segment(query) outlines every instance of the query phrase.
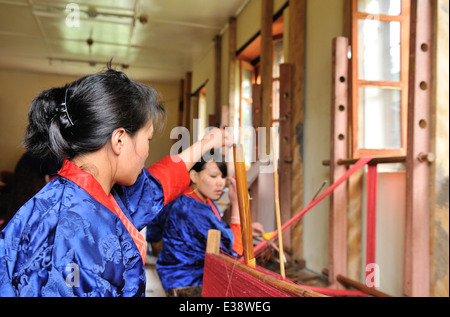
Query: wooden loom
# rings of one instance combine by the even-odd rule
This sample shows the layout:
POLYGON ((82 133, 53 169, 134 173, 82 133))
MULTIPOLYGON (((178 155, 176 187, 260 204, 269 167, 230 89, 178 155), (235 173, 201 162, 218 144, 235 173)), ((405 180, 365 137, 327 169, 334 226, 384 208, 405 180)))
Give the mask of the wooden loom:
MULTIPOLYGON (((206 253, 202 296, 209 297, 270 296, 280 297, 285 296, 313 297, 334 296, 367 296, 388 297, 391 296, 352 280, 342 275, 338 275, 337 279, 341 284, 358 289, 358 291, 321 288, 295 284, 284 277, 262 268, 256 267, 255 262, 249 206, 249 199, 246 181, 246 173, 241 146, 234 146, 236 179, 240 212, 243 247, 244 251, 243 262, 220 253, 220 231, 212 230, 208 231, 208 240, 206 253)), ((301 217, 332 192, 358 169, 372 161, 373 157, 367 157, 359 161, 321 195, 295 216, 282 226, 278 225, 278 228, 273 237, 278 235, 301 217)), ((256 246, 258 252, 264 247, 265 241, 256 246)))
POLYGON ((209 230, 208 235, 207 248, 205 258, 205 264, 202 296, 209 297, 272 296, 282 297, 286 296, 291 297, 324 297, 325 295, 306 289, 292 282, 288 281, 276 274, 267 270, 260 268, 256 268, 254 255, 248 191, 245 166, 242 145, 234 145, 234 160, 242 235, 244 263, 227 256, 220 254, 220 239, 221 233, 217 230, 209 230))

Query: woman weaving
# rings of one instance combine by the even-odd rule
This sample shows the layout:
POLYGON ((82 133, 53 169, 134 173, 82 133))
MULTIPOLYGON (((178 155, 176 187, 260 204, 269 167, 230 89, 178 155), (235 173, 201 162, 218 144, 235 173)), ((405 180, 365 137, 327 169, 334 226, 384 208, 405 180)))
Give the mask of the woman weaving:
MULTIPOLYGON (((152 243, 162 240, 162 248, 159 254, 156 266, 162 285, 168 296, 188 297, 201 296, 203 277, 204 260, 206 248, 207 235, 208 229, 216 229, 221 231, 221 251, 237 258, 242 255, 242 239, 235 179, 227 176, 227 165, 222 157, 217 155, 206 158, 202 157, 200 161, 196 163, 190 171, 191 184, 184 194, 167 205, 148 227, 147 240, 152 243), (227 179, 229 183, 229 189, 228 193, 231 206, 231 212, 230 223, 223 222, 218 208, 214 201, 220 198, 226 185, 227 179)), ((262 226, 258 223, 254 223, 255 236, 263 233, 262 226)))
POLYGON ((56 178, 49 183, 20 209, 0 234, 0 296, 145 296, 145 268, 146 242, 139 232, 159 214, 163 206, 181 194, 190 182, 188 171, 204 152, 221 147, 224 140, 224 131, 215 128, 206 137, 178 155, 166 157, 148 168, 143 168, 154 131, 161 127, 165 118, 165 112, 154 89, 134 82, 121 72, 109 69, 102 73, 86 76, 64 87, 45 90, 33 100, 29 114, 29 122, 24 141, 27 150, 35 155, 44 156, 50 153, 65 161, 56 178))

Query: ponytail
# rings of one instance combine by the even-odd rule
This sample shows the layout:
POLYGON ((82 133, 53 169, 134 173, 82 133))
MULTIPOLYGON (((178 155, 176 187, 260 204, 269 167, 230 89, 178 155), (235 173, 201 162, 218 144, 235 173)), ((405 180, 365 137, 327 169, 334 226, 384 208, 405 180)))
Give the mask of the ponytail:
POLYGON ((69 146, 62 135, 61 130, 67 126, 68 122, 66 114, 61 112, 61 105, 64 101, 65 88, 52 88, 41 92, 33 101, 28 116, 29 124, 26 130, 25 136, 23 141, 24 145, 28 152, 37 157, 46 157, 49 155, 53 155, 61 159, 67 158, 68 154, 69 146))
POLYGON ((159 131, 164 124, 166 113, 157 93, 153 88, 132 81, 123 73, 112 69, 108 69, 101 73, 85 76, 63 87, 49 89, 41 92, 32 102, 28 117, 29 122, 24 139, 24 145, 28 152, 38 157, 45 157, 51 154, 62 161, 62 160, 98 150, 109 141, 114 130, 122 127, 132 136, 150 120, 154 126, 154 131, 159 131))

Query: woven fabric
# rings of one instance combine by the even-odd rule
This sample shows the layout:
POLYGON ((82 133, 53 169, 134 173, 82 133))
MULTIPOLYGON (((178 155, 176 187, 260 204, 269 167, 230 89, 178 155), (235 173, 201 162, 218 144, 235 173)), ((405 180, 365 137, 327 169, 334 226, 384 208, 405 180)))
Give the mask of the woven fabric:
MULTIPOLYGON (((206 254, 204 271, 202 295, 204 297, 289 297, 289 294, 268 285, 231 264, 211 254, 206 254)), ((274 276, 275 274, 272 272, 258 268, 268 275, 274 276)))

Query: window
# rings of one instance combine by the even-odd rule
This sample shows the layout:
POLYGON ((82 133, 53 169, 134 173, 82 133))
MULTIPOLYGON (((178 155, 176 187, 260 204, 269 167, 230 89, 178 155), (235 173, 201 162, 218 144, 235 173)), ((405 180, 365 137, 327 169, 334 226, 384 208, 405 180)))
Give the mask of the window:
MULTIPOLYGON (((244 156, 247 167, 250 167, 251 163, 255 161, 257 156, 258 148, 255 132, 258 126, 254 126, 253 113, 254 109, 253 104, 253 85, 261 85, 260 70, 260 36, 258 32, 237 54, 240 67, 240 74, 239 81, 240 95, 238 104, 236 104, 235 114, 235 135, 238 135, 239 142, 244 145, 244 156), (236 128, 239 124, 239 129, 236 128)), ((271 125, 275 127, 279 127, 279 65, 284 62, 283 39, 283 27, 284 19, 281 11, 274 16, 272 31, 273 41, 273 69, 272 102, 272 116, 271 125)), ((278 146, 278 140, 275 140, 276 144, 272 146, 278 146)))
POLYGON ((254 152, 250 150, 255 148, 255 134, 252 117, 252 91, 254 82, 253 67, 250 63, 244 61, 240 61, 240 100, 239 127, 241 127, 239 137, 239 142, 243 144, 244 152, 244 157, 246 166, 249 166, 255 161, 254 152))
POLYGON ((406 154, 406 133, 408 89, 409 37, 409 20, 410 0, 352 0, 352 41, 351 45, 352 67, 352 115, 353 157, 360 157, 366 155, 374 155, 393 156, 406 154))
POLYGON ((193 93, 191 97, 191 101, 193 112, 193 141, 195 142, 201 140, 205 134, 206 130, 207 120, 206 110, 207 106, 206 95, 206 86, 204 83, 197 91, 193 93))
MULTIPOLYGON (((284 49, 282 37, 274 40, 273 47, 273 80, 272 105, 272 127, 279 127, 280 125, 279 121, 280 111, 280 75, 280 71, 279 66, 284 63, 284 49)), ((278 136, 274 141, 276 143, 272 145, 278 149, 280 148, 279 137, 279 133, 278 136)), ((274 157, 275 161, 279 159, 279 149, 275 153, 276 157, 274 157)))

